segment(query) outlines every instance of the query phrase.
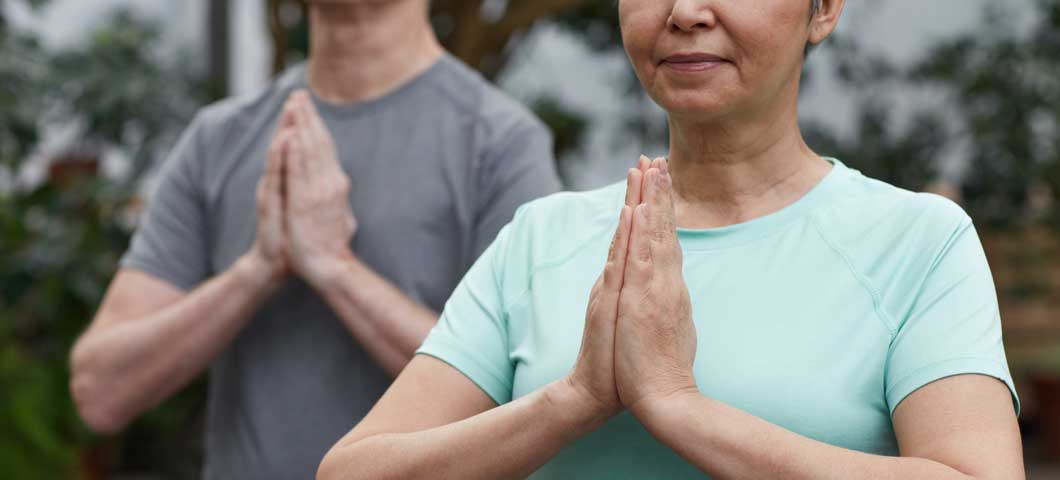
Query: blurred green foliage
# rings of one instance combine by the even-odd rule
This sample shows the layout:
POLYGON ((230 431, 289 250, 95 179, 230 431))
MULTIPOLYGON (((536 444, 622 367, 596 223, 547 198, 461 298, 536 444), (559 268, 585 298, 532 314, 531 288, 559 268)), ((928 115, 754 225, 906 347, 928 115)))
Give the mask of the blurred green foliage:
POLYGON ((864 52, 852 36, 831 38, 827 47, 836 62, 836 76, 858 97, 859 107, 853 135, 843 136, 812 122, 805 127, 809 143, 820 152, 838 156, 871 176, 911 189, 920 189, 938 177, 945 154, 955 152, 968 163, 959 180, 964 207, 978 223, 994 228, 1009 229, 1043 221, 1060 228, 1060 122, 1060 0, 1035 0, 1030 29, 1015 23, 1021 17, 1011 4, 987 3, 978 26, 959 35, 925 47, 923 56, 909 67, 898 67, 884 57, 864 52), (896 119, 893 103, 914 102, 907 119, 896 119))
MULTIPOLYGON (((192 394, 145 417, 120 438, 103 440, 90 435, 78 419, 68 391, 67 357, 73 342, 95 312, 130 236, 129 208, 133 208, 141 175, 202 102, 199 77, 181 64, 182 57, 160 62, 158 28, 120 12, 81 46, 59 52, 46 51, 32 34, 11 29, 0 19, 0 152, 0 266, 0 414, 0 471, 6 479, 67 478, 108 466, 126 456, 124 451, 141 447, 125 440, 138 437, 174 438, 173 433, 186 425, 199 395, 192 394), (70 149, 53 156, 44 182, 27 181, 22 175, 41 153, 37 150, 46 131, 74 130, 70 149), (119 149, 129 161, 128 173, 117 179, 99 175, 101 156, 110 149, 119 149)), ((157 452, 149 461, 155 468, 167 466, 166 452, 157 452)), ((182 466, 173 464, 170 473, 179 473, 182 466)))
POLYGON ((940 87, 951 97, 950 105, 957 113, 958 130, 949 141, 964 142, 970 147, 970 170, 963 184, 967 210, 978 220, 1003 227, 1026 220, 1030 189, 1039 181, 1050 189, 1053 201, 1060 200, 1060 54, 1060 0, 1036 0, 1036 13, 1030 29, 1021 28, 1012 20, 1018 17, 1009 5, 991 4, 984 10, 980 28, 932 47, 925 59, 911 70, 910 81, 940 87))

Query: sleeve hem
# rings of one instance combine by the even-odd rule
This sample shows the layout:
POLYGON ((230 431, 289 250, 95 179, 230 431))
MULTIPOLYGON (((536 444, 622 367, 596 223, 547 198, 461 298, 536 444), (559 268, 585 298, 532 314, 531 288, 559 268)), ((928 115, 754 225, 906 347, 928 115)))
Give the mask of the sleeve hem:
POLYGON ((119 267, 129 269, 140 271, 165 282, 185 292, 188 292, 195 288, 202 281, 183 279, 164 268, 147 261, 131 257, 124 257, 119 262, 119 267))
POLYGON ((450 365, 478 386, 500 406, 511 401, 511 386, 494 373, 472 357, 450 343, 435 337, 426 342, 417 350, 415 354, 421 354, 433 357, 450 365))
POLYGON ((905 376, 900 380, 887 386, 886 397, 892 417, 898 405, 909 395, 920 388, 935 381, 948 377, 966 374, 978 374, 993 377, 1003 382, 1008 388, 1011 394, 1016 415, 1020 414, 1020 402, 1013 382, 1006 366, 998 360, 973 357, 947 360, 939 362, 920 368, 905 376))

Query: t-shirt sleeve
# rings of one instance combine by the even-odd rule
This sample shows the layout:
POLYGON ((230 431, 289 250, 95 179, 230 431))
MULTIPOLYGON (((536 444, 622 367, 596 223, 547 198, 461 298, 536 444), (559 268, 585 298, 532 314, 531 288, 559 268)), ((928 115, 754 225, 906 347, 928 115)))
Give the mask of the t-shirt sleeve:
POLYGON ((981 374, 997 378, 1006 384, 1010 391, 1018 415, 1019 403, 1004 353, 998 303, 992 276, 981 244, 970 218, 960 212, 962 218, 934 259, 892 341, 886 371, 886 396, 891 413, 910 394, 925 385, 946 377, 963 374, 981 374))
POLYGON ((139 270, 169 283, 185 291, 190 290, 206 279, 209 275, 207 249, 207 222, 204 189, 201 171, 203 150, 201 146, 201 122, 197 118, 185 131, 176 145, 164 161, 157 179, 157 187, 147 202, 147 211, 132 239, 131 244, 120 263, 122 267, 139 270))
POLYGON ((508 319, 505 307, 504 278, 510 244, 519 217, 516 213, 516 219, 510 224, 502 228, 496 239, 476 261, 458 285, 445 306, 437 323, 416 353, 435 357, 447 363, 462 373, 477 385, 499 405, 511 401, 514 372, 514 365, 509 354, 508 319))
POLYGON ((479 192, 476 207, 470 263, 491 244, 501 228, 511 220, 516 209, 524 203, 559 191, 561 186, 555 168, 551 134, 541 122, 533 118, 521 118, 489 145, 485 146, 480 163, 478 187, 479 192))

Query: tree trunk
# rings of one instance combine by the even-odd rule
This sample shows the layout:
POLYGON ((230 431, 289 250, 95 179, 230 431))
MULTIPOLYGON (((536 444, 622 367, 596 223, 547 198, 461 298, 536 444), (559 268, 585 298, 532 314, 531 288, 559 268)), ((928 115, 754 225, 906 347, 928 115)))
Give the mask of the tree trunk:
POLYGON ((229 30, 229 0, 209 0, 207 24, 208 32, 209 86, 209 92, 212 99, 222 98, 228 94, 228 71, 230 59, 230 43, 228 38, 229 30))
POLYGON ((444 44, 451 53, 482 73, 491 80, 506 65, 506 49, 513 36, 528 31, 538 20, 559 14, 589 3, 593 0, 510 0, 506 10, 499 20, 491 22, 481 16, 482 0, 436 0, 438 4, 433 13, 446 13, 452 18, 453 30, 444 40, 444 44))

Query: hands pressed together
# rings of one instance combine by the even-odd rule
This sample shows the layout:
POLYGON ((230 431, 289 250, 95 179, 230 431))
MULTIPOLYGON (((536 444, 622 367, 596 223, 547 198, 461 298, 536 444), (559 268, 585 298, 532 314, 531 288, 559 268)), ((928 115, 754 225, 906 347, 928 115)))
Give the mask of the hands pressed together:
POLYGON ((608 418, 627 408, 637 417, 651 401, 672 395, 697 390, 692 370, 696 349, 696 337, 688 291, 682 275, 682 254, 677 237, 671 178, 665 160, 642 157, 637 168, 629 170, 626 197, 604 270, 591 291, 581 349, 574 369, 566 381, 594 403, 601 418, 608 418))
MULTIPOLYGON (((626 197, 604 270, 591 290, 580 354, 567 382, 590 401, 599 418, 608 418, 627 408, 635 415, 653 400, 697 389, 692 371, 696 348, 696 335, 688 292, 682 274, 682 253, 677 239, 671 177, 665 160, 641 158, 638 165, 628 172, 626 197)), ((358 225, 348 202, 350 182, 339 162, 333 140, 306 92, 297 91, 287 100, 267 155, 265 172, 257 188, 257 238, 245 258, 257 274, 273 283, 293 272, 315 286, 330 281, 343 261, 353 258, 349 245, 358 225)))
POLYGON ((257 188, 257 237, 246 257, 256 271, 272 282, 293 272, 315 286, 328 281, 342 261, 353 257, 348 244, 356 231, 357 223, 348 202, 350 183, 338 160, 333 140, 307 93, 300 90, 292 94, 284 106, 275 136, 268 150, 265 172, 257 188))

